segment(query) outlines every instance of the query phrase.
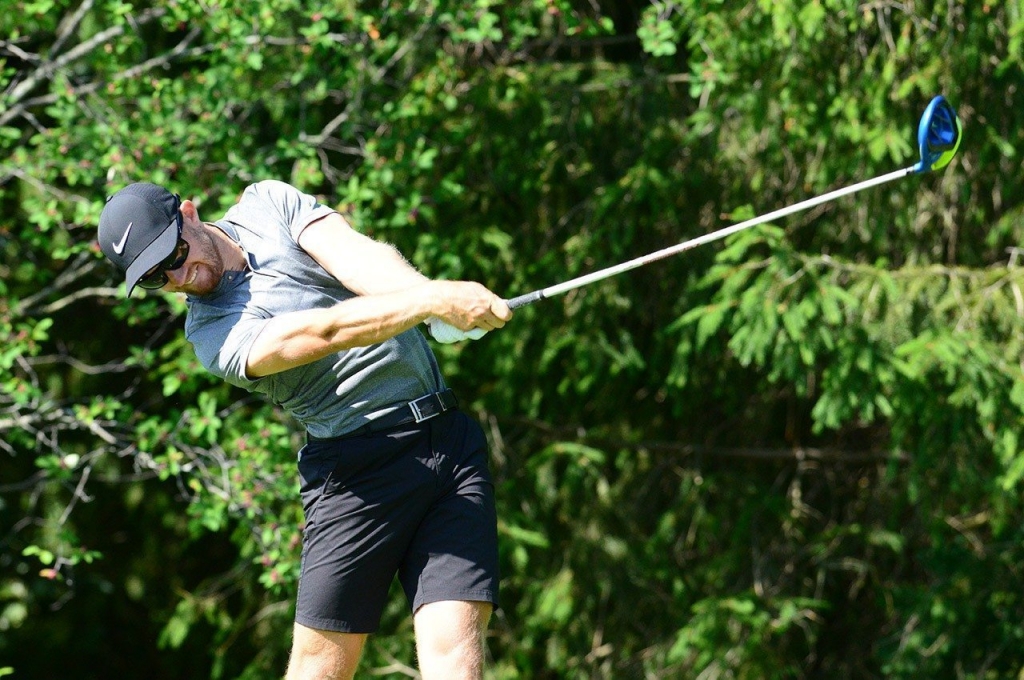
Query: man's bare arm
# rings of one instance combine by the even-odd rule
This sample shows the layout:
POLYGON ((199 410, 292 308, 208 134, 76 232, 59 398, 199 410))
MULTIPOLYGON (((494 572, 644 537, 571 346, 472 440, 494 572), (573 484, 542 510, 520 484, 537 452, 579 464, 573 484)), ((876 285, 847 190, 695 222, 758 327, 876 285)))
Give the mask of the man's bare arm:
POLYGON ((246 375, 255 378, 300 366, 345 349, 378 343, 413 327, 430 317, 439 318, 462 330, 479 328, 487 331, 502 327, 512 314, 503 300, 479 283, 460 281, 432 281, 418 272, 391 246, 373 240, 353 230, 339 214, 332 214, 310 225, 300 234, 299 244, 330 273, 357 296, 328 308, 291 312, 271 319, 255 340, 246 361, 246 375))
POLYGON ((352 229, 341 215, 333 213, 307 226, 299 236, 298 243, 304 250, 348 289, 360 295, 368 295, 401 291, 426 282, 428 278, 418 271, 391 245, 374 240, 352 229))
POLYGON ((510 315, 503 301, 483 286, 473 282, 428 281, 403 291, 354 297, 328 308, 290 312, 270 319, 251 346, 246 365, 246 374, 251 378, 260 377, 309 363, 344 349, 375 344, 409 329, 431 316, 454 319, 462 327, 490 330, 504 326, 506 319, 501 317, 501 307, 510 315))

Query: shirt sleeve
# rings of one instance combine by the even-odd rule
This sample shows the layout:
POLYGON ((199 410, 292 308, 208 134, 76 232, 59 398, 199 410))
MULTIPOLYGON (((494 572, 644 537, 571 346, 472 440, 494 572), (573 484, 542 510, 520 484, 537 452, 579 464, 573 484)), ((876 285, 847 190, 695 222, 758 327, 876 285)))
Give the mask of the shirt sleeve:
POLYGON ((186 337, 192 345, 199 361, 209 372, 236 386, 252 391, 263 378, 251 379, 246 375, 245 369, 250 349, 259 333, 263 330, 269 319, 261 318, 246 310, 232 310, 220 316, 214 317, 207 316, 201 319, 192 319, 186 326, 186 337))
POLYGON ((287 227, 291 239, 297 243, 300 234, 309 225, 336 211, 328 206, 321 204, 314 196, 307 194, 288 184, 277 180, 264 180, 251 186, 246 190, 280 214, 282 221, 287 227))

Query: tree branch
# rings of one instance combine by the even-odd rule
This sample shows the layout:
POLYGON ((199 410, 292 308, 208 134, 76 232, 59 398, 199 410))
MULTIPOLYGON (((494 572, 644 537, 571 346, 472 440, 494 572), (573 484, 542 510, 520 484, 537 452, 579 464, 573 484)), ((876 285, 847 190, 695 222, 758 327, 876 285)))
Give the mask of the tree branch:
POLYGON ((57 54, 61 49, 68 38, 76 32, 86 14, 94 7, 94 0, 84 0, 72 15, 64 19, 58 27, 57 38, 51 49, 51 54, 57 54))
MULTIPOLYGON (((0 127, 12 119, 24 113, 30 105, 47 104, 56 100, 57 95, 48 95, 25 101, 22 101, 32 89, 42 81, 50 78, 57 71, 73 61, 82 57, 98 46, 124 34, 125 28, 122 24, 100 32, 56 59, 44 61, 29 76, 13 87, 8 96, 6 104, 7 108, 0 116, 0 127)), ((151 9, 143 12, 136 21, 136 25, 143 25, 159 18, 167 12, 163 9, 151 9)), ((82 90, 93 91, 100 87, 103 83, 92 83, 84 88, 73 88, 72 92, 77 95, 82 94, 82 90)), ((177 53, 173 52, 165 58, 169 59, 177 53)), ((191 37, 198 29, 190 33, 191 37)))
MULTIPOLYGON (((124 33, 124 25, 118 25, 98 33, 61 56, 55 59, 44 62, 37 67, 34 72, 19 83, 12 91, 9 96, 9 105, 19 103, 24 96, 40 82, 49 78, 59 69, 87 54, 96 47, 124 33)), ((166 10, 159 8, 144 11, 138 18, 138 24, 145 24, 164 15, 166 10)), ((5 121, 0 117, 0 125, 5 121)))

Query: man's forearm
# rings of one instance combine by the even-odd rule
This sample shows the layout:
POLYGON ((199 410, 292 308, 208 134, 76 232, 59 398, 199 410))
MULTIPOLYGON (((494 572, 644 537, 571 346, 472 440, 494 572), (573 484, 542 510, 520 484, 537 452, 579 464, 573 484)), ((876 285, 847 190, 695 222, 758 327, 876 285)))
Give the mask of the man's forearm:
POLYGON ((250 349, 246 364, 246 374, 251 378, 260 377, 306 364, 346 349, 376 344, 414 327, 432 314, 428 292, 422 286, 405 291, 352 298, 329 308, 299 311, 284 314, 269 320, 250 349))
POLYGON ((461 330, 481 329, 487 331, 502 327, 512 314, 503 300, 477 282, 425 280, 419 284, 394 292, 354 297, 328 308, 287 313, 271 319, 253 343, 246 364, 246 374, 251 378, 264 376, 306 364, 345 349, 376 344, 407 330, 430 317, 436 317, 461 330))

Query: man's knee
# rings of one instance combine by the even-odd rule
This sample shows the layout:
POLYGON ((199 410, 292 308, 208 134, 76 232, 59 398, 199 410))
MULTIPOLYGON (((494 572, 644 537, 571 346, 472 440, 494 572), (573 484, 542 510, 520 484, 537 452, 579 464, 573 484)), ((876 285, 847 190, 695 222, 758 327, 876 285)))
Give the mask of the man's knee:
POLYGON ((350 680, 357 669, 363 646, 367 636, 362 634, 340 633, 309 628, 296 623, 294 627, 292 650, 286 680, 350 680))

